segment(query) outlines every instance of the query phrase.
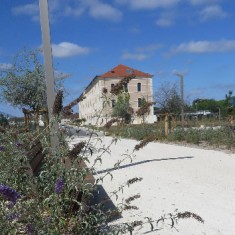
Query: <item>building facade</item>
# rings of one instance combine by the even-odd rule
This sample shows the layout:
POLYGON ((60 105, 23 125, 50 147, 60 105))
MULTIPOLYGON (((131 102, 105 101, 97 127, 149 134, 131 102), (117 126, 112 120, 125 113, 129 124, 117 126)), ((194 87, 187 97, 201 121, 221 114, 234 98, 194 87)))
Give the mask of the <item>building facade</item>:
MULTIPOLYGON (((153 102, 152 79, 152 75, 140 71, 123 65, 119 65, 107 72, 99 76, 96 76, 86 88, 81 96, 85 96, 85 99, 78 103, 79 108, 79 112, 80 118, 86 118, 86 124, 99 125, 103 125, 107 123, 112 117, 112 111, 116 101, 116 97, 110 93, 112 87, 125 77, 134 73, 135 77, 125 87, 126 92, 128 92, 130 96, 130 105, 135 112, 140 108, 143 97, 147 102, 153 102), (107 93, 103 95, 103 90, 105 88, 107 89, 107 93)), ((150 112, 145 118, 145 122, 152 123, 156 121, 156 119, 153 113, 153 107, 150 107, 150 112)), ((135 115, 134 115, 132 120, 133 124, 137 124, 142 122, 143 120, 135 115)))

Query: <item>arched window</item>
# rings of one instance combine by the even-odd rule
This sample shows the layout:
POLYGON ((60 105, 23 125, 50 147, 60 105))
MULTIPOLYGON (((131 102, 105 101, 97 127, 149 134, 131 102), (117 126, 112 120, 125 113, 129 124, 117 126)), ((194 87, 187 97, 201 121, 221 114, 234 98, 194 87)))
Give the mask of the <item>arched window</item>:
POLYGON ((141 83, 137 83, 137 91, 140 92, 141 90, 141 83))

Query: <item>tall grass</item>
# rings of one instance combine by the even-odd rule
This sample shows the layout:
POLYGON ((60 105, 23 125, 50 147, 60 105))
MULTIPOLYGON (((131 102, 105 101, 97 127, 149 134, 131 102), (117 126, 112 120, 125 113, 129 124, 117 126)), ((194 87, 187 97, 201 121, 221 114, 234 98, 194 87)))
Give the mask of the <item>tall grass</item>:
POLYGON ((218 128, 209 127, 207 128, 194 128, 192 127, 188 128, 184 128, 178 127, 171 131, 168 136, 165 136, 164 126, 158 123, 159 124, 142 124, 136 125, 114 126, 107 130, 112 135, 116 135, 125 138, 132 138, 138 140, 142 140, 151 137, 157 140, 164 140, 172 142, 184 142, 191 143, 199 145, 202 144, 206 144, 220 148, 224 148, 231 149, 235 147, 235 133, 233 129, 228 126, 222 126, 218 128))

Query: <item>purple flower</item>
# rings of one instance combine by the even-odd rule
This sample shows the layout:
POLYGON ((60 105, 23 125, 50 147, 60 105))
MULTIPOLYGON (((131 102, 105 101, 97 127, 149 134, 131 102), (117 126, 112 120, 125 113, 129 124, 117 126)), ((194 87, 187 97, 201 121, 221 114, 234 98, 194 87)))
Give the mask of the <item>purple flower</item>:
POLYGON ((7 218, 8 218, 9 221, 12 221, 19 218, 19 215, 16 213, 11 213, 13 214, 9 214, 7 218))
POLYGON ((5 147, 4 146, 0 146, 0 151, 5 151, 5 147))
POLYGON ((63 190, 64 186, 64 181, 62 179, 58 179, 56 183, 55 184, 55 189, 56 193, 60 194, 63 190))
POLYGON ((14 206, 17 200, 18 199, 20 198, 20 194, 13 189, 5 185, 0 184, 0 194, 9 201, 13 202, 12 203, 12 206, 14 206))
POLYGON ((33 224, 27 224, 26 227, 26 233, 30 235, 32 235, 36 233, 36 232, 35 228, 33 224))
POLYGON ((16 143, 15 141, 15 146, 17 147, 21 147, 22 145, 22 143, 21 143, 17 141, 16 143))

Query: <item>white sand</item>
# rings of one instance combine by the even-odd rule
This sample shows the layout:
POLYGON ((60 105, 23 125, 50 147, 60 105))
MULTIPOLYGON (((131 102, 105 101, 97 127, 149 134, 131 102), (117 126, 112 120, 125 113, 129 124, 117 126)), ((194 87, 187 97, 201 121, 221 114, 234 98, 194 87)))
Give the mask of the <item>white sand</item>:
MULTIPOLYGON (((179 231, 166 229, 156 232, 150 234, 179 234, 188 235, 192 234, 225 235, 231 235, 235 234, 235 154, 229 154, 219 151, 208 150, 158 143, 149 143, 146 147, 136 152, 136 156, 131 163, 137 163, 130 166, 130 162, 127 158, 122 164, 123 168, 111 171, 114 180, 110 181, 110 176, 106 177, 102 185, 108 194, 115 190, 129 179, 135 177, 143 177, 142 181, 124 189, 124 193, 120 193, 117 201, 112 197, 114 205, 118 205, 122 200, 134 195, 140 194, 142 198, 134 200, 131 205, 137 206, 139 210, 126 211, 122 213, 123 218, 115 222, 129 222, 142 219, 146 216, 156 219, 165 213, 173 213, 177 208, 179 212, 189 211, 200 215, 205 221, 204 225, 192 219, 180 220, 178 225, 176 226, 179 231)), ((105 153, 102 157, 102 165, 97 164, 96 169, 98 171, 105 170, 113 167, 116 162, 124 158, 122 155, 128 148, 130 153, 138 142, 133 140, 122 139, 111 146, 111 154, 105 153)), ((87 137, 74 137, 69 141, 71 146, 76 143, 82 140, 87 140, 87 137)), ((104 137, 103 142, 106 146, 111 142, 112 137, 104 137)), ((144 234, 149 228, 149 226, 139 231, 134 232, 134 234, 144 234)), ((105 174, 97 174, 96 178, 105 174)))

